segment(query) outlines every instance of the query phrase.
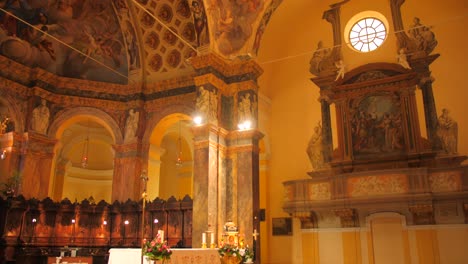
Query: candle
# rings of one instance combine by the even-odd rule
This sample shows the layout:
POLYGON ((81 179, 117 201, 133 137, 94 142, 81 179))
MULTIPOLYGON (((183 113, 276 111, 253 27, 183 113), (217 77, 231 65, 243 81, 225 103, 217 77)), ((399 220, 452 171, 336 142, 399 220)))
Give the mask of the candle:
POLYGON ((202 244, 206 244, 206 233, 202 233, 202 244))
POLYGON ((215 240, 214 242, 215 238, 214 233, 213 231, 211 234, 210 240, 212 245, 213 243, 214 245, 215 240))
POLYGON ((158 234, 161 240, 161 242, 164 242, 164 231, 162 230, 158 230, 158 234))

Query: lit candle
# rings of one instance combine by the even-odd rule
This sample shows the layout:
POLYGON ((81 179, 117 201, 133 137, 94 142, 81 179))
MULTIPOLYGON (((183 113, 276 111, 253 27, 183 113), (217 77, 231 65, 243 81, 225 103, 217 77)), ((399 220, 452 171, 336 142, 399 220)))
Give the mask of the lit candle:
POLYGON ((202 233, 202 244, 206 244, 206 233, 202 233))
POLYGON ((210 240, 212 245, 213 243, 214 245, 215 235, 214 237, 214 232, 212 232, 211 235, 210 240))

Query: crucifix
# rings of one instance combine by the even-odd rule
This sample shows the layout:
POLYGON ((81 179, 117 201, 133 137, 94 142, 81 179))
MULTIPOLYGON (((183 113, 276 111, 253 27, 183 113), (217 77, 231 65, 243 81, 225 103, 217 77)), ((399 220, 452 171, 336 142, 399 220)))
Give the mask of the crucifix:
POLYGON ((142 241, 141 243, 142 251, 141 260, 141 264, 143 264, 143 259, 144 257, 143 250, 145 242, 144 236, 145 232, 145 211, 147 192, 147 183, 149 180, 148 176, 147 175, 146 170, 143 170, 141 175, 140 177, 143 182, 142 204, 142 224, 141 237, 142 241))

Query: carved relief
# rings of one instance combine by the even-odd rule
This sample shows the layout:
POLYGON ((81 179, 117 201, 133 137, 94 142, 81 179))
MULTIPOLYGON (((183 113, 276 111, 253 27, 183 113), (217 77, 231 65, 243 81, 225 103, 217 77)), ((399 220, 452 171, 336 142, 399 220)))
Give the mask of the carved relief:
POLYGON ((400 194, 408 192, 408 184, 407 179, 405 175, 387 175, 383 176, 373 176, 355 177, 347 179, 347 189, 348 195, 352 197, 365 196, 376 195, 395 194, 399 193, 400 194))
POLYGON ((331 198, 330 185, 327 181, 322 183, 312 183, 308 185, 307 194, 308 199, 311 200, 330 200, 331 198))
POLYGON ((457 191, 461 190, 461 172, 454 171, 456 172, 446 172, 434 173, 429 176, 429 185, 432 192, 440 192, 457 191))

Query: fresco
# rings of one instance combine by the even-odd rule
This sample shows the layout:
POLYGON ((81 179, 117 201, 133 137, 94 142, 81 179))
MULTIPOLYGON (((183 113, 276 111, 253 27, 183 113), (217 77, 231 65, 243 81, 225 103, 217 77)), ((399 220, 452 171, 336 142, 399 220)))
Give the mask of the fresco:
POLYGON ((259 19, 260 15, 264 10, 264 0, 209 0, 207 8, 208 15, 211 19, 210 24, 210 30, 214 30, 210 33, 214 38, 218 51, 224 55, 230 55, 235 53, 242 49, 254 33, 254 24, 259 19))
POLYGON ((402 119, 399 101, 399 97, 388 95, 373 95, 365 98, 352 108, 352 119, 351 124, 352 132, 353 150, 355 158, 375 157, 375 155, 385 155, 403 152, 404 146, 402 124, 402 119))
MULTIPOLYGON (((50 1, 36 0, 8 0, 0 2, 0 7, 5 11, 0 11, 0 50, 1 54, 28 66, 42 68, 60 76, 115 83, 127 83, 127 79, 129 67, 127 55, 129 54, 131 66, 135 68, 140 64, 136 54, 135 31, 127 24, 123 25, 125 30, 130 35, 124 40, 112 1, 72 0, 55 0, 50 1)), ((118 10, 125 10, 125 4, 121 1, 116 1, 118 10)))

